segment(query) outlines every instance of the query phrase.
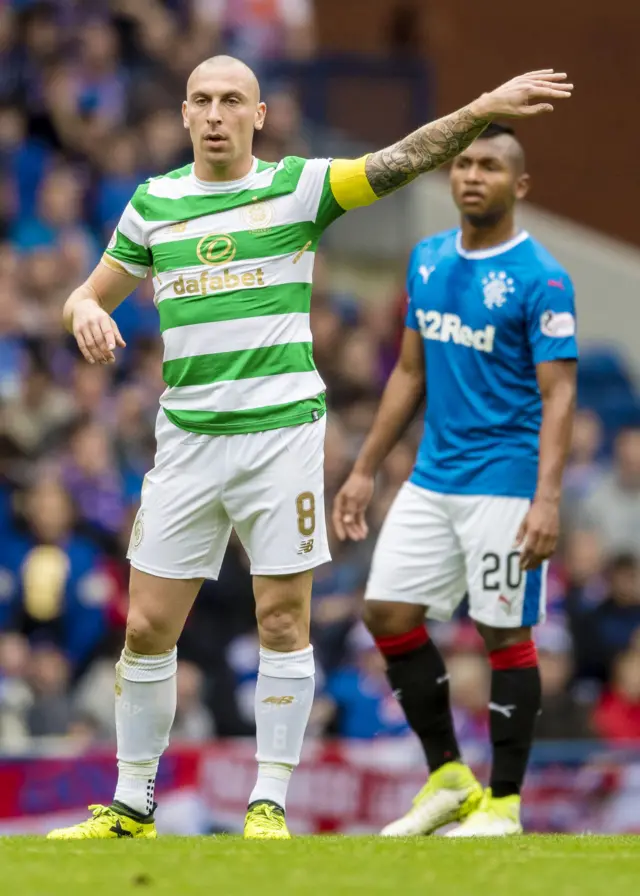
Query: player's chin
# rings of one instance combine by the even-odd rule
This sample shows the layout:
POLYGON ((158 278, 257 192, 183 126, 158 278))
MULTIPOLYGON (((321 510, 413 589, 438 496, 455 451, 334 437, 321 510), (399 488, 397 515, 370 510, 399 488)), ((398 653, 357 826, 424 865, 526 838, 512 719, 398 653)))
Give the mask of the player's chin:
POLYGON ((458 202, 458 207, 462 214, 474 217, 483 217, 490 209, 486 199, 479 196, 472 195, 465 197, 461 197, 458 202))
POLYGON ((204 140, 203 147, 206 157, 218 163, 225 163, 233 160, 233 152, 230 144, 226 141, 217 142, 204 140))

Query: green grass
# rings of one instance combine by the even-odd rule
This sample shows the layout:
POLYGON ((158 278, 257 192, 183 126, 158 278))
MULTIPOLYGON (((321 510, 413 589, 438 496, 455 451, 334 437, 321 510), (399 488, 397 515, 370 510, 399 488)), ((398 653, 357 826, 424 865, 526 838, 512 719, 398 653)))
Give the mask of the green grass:
POLYGON ((640 837, 532 836, 490 841, 450 841, 440 838, 394 841, 370 837, 307 837, 285 842, 245 843, 240 838, 221 836, 208 838, 163 837, 155 841, 49 842, 34 838, 0 838, 0 892, 20 896, 85 896, 124 896, 147 893, 159 894, 223 896, 230 894, 337 896, 344 894, 415 896, 546 896, 631 896, 640 893, 640 837))

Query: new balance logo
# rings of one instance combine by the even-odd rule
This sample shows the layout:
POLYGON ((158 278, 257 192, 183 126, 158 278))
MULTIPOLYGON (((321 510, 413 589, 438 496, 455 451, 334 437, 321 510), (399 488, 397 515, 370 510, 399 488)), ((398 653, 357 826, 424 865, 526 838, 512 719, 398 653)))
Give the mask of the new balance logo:
POLYGON ((263 704, 278 706, 289 705, 294 702, 294 696, 270 696, 262 700, 263 704))
POLYGON ((314 538, 309 539, 301 542, 297 551, 297 554, 306 554, 312 551, 314 546, 314 538))
POLYGON ((489 710, 500 713, 509 719, 512 717, 513 711, 517 709, 516 705, 502 705, 492 702, 491 701, 488 705, 489 710))

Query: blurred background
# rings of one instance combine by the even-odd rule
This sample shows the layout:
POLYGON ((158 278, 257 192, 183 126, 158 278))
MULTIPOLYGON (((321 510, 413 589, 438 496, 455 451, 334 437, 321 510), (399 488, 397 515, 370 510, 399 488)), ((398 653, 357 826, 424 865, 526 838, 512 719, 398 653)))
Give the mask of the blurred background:
MULTIPOLYGON (((467 0, 182 0, 0 0, 0 832, 37 830, 81 816, 88 801, 110 800, 114 777, 113 667, 122 645, 127 603, 126 548, 144 474, 152 464, 162 353, 151 282, 145 282, 114 315, 128 345, 113 367, 89 367, 60 326, 63 301, 95 265, 126 203, 140 180, 189 162, 190 146, 178 112, 187 75, 202 58, 221 52, 241 56, 260 76, 269 116, 256 144, 256 155, 354 156, 383 145, 523 70, 549 66, 567 70, 576 85, 575 98, 553 116, 520 127, 535 188, 520 220, 566 265, 576 283, 581 337, 578 410, 565 485, 562 542, 550 570, 549 621, 536 632, 545 694, 525 811, 529 826, 542 830, 640 831, 640 416, 636 305, 640 284, 638 124, 628 113, 640 75, 640 59, 630 43, 640 24, 640 7, 632 0, 614 0, 604 8, 594 0, 539 0, 534 21, 507 0, 492 0, 491 11, 467 0)), ((373 535, 364 545, 332 544, 334 562, 318 570, 312 606, 318 689, 303 765, 295 777, 288 811, 296 830, 372 831, 404 810, 425 776, 421 754, 385 681, 383 663, 358 618, 375 535, 396 492, 411 470, 421 429, 419 420, 385 462, 369 517, 373 535)), ((316 362, 328 386, 329 416, 326 450, 327 501, 342 483, 370 425, 382 387, 395 361, 404 313, 404 265, 415 240, 457 222, 444 174, 436 174, 337 224, 327 233, 316 263, 313 314, 316 362)), ((258 656, 250 578, 244 551, 233 541, 217 583, 206 582, 181 641, 174 747, 160 766, 161 826, 174 831, 236 830, 253 779, 253 695, 258 656)), ((468 759, 482 771, 487 761, 488 670, 480 641, 461 613, 452 623, 432 627, 450 668, 457 726, 468 759)))

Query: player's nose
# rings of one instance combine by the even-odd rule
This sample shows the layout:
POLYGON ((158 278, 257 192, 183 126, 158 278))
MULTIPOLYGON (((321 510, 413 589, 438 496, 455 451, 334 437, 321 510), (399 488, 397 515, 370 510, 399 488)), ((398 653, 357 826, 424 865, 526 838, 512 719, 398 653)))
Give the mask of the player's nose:
POLYGON ((480 183, 482 179, 480 169, 472 166, 466 170, 464 179, 465 183, 474 184, 480 183))
POLYGON ((221 114, 221 109, 219 104, 215 100, 210 103, 207 112, 207 121, 210 123, 220 123, 222 119, 221 114))

